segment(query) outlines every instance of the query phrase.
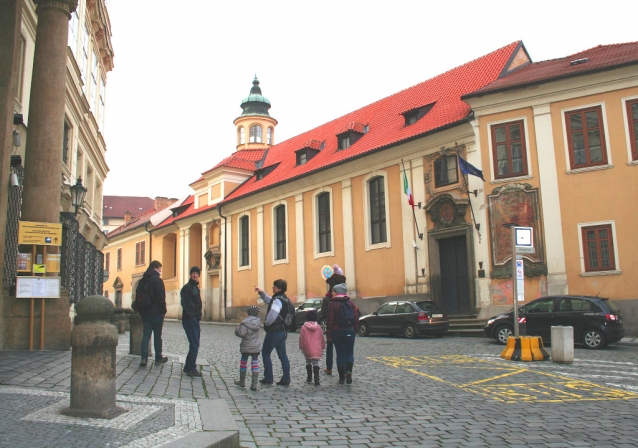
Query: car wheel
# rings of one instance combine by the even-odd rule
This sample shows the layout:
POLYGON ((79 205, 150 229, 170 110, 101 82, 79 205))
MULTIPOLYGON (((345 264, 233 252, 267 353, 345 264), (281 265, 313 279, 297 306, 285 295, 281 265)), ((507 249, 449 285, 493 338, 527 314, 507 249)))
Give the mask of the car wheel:
POLYGON ((514 336, 512 327, 508 325, 501 325, 503 326, 498 327, 495 334, 496 334, 496 338, 497 342, 503 345, 506 345, 509 337, 513 337, 514 336))
POLYGON ((369 328, 367 324, 365 323, 360 323, 359 328, 359 332, 360 336, 364 336, 364 337, 369 335, 369 328))
POLYGON ((404 334, 406 338, 413 338, 418 334, 414 325, 410 323, 406 323, 404 327, 404 334))
POLYGON ((586 349, 601 349, 605 347, 605 339, 604 334, 600 331, 596 329, 589 329, 584 332, 583 337, 583 343, 586 349))
POLYGON ((326 333, 327 329, 327 323, 325 318, 321 318, 318 322, 322 329, 323 333, 326 333))

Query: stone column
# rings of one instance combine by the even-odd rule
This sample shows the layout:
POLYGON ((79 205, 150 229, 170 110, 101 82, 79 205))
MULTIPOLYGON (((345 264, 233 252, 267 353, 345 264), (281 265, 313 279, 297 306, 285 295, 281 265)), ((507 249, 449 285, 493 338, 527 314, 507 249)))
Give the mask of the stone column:
POLYGON ((90 418, 114 418, 126 410, 115 405, 116 383, 116 348, 118 344, 118 336, 116 328, 108 322, 114 311, 114 307, 111 301, 105 297, 96 295, 84 298, 76 306, 77 315, 82 322, 75 327, 71 334, 72 355, 71 374, 71 388, 70 407, 62 410, 63 414, 75 417, 90 418))
POLYGON ((77 9, 78 0, 35 0, 38 19, 32 77, 28 124, 29 133, 25 151, 25 173, 22 212, 22 220, 29 221, 59 223, 63 129, 64 125, 68 31, 68 23, 72 12, 77 9))

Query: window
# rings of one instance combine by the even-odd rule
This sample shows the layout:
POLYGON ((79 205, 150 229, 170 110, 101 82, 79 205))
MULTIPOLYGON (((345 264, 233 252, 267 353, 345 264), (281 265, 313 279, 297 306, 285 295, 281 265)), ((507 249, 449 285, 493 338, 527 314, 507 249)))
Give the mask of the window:
POLYGON ((378 176, 369 181, 369 198, 370 212, 371 240, 372 244, 387 242, 386 227, 385 197, 384 184, 384 179, 382 176, 378 176))
POLYGON ((145 241, 141 241, 136 243, 135 265, 137 266, 144 265, 145 263, 145 241))
POLYGON ((613 248, 614 248, 611 224, 605 224, 596 226, 582 227, 583 250, 585 269, 586 272, 606 271, 616 269, 613 248))
POLYGON ((100 78, 99 104, 98 112, 99 114, 99 120, 103 131, 104 128, 104 124, 105 100, 105 83, 104 78, 100 78))
POLYGON ((411 305, 407 303, 401 303, 397 305, 396 313, 394 314, 403 314, 410 313, 414 312, 414 311, 411 305))
POLYGON ((593 310, 591 302, 587 300, 571 298, 564 298, 560 300, 559 310, 560 312, 583 311, 591 311, 593 310))
POLYGON ((457 163, 457 155, 452 155, 448 156, 444 156, 434 161, 435 181, 435 186, 436 188, 456 183, 458 182, 457 163))
POLYGON ((405 121, 405 127, 409 126, 417 122, 431 110, 434 105, 434 103, 415 109, 403 113, 405 121))
POLYGON ((69 22, 68 45, 71 49, 74 56, 77 58, 77 46, 78 36, 79 20, 78 16, 77 11, 72 13, 71 18, 69 22))
POLYGON ((305 164, 307 161, 307 152, 304 150, 302 150, 297 152, 297 166, 305 164))
POLYGON ((528 313, 543 313, 552 312, 554 308, 554 298, 547 298, 549 299, 538 300, 526 307, 525 312, 528 313))
MULTIPOLYGON (((81 57, 80 66, 82 78, 86 81, 86 77, 88 69, 88 63, 89 41, 89 32, 87 27, 85 25, 84 29, 84 33, 82 45, 82 53, 81 57)), ((86 83, 85 89, 88 89, 88 83, 86 83)))
POLYGON ((262 180, 264 176, 264 172, 263 170, 256 172, 256 180, 262 180))
POLYGON ((350 135, 344 135, 339 137, 339 150, 343 150, 349 148, 351 144, 350 135))
POLYGON ((240 227, 240 266, 249 266, 249 216, 244 216, 239 219, 240 227))
POLYGON ((238 139, 239 143, 237 144, 244 144, 245 142, 245 129, 242 127, 241 126, 238 130, 238 139))
POLYGON ((377 314, 380 315, 394 314, 395 306, 396 308, 396 303, 387 303, 389 304, 385 304, 382 306, 377 310, 377 314))
POLYGON ((70 127, 65 119, 64 124, 63 138, 62 147, 62 160, 64 164, 68 166, 69 165, 68 160, 68 155, 69 137, 70 127))
POLYGON ((607 164, 607 158, 602 119, 602 111, 600 106, 565 113, 565 117, 567 126, 567 136, 569 151, 569 155, 572 169, 607 164))
POLYGON ((275 212, 276 248, 275 260, 282 260, 286 258, 286 226, 285 217, 286 219, 285 206, 283 205, 278 205, 274 210, 275 212))
POLYGON ((110 252, 107 252, 105 255, 105 265, 104 269, 108 272, 110 271, 110 252))
POLYGON ((26 51, 26 40, 22 34, 20 37, 20 43, 18 73, 18 85, 17 94, 16 98, 17 98, 19 102, 22 102, 23 97, 24 79, 24 74, 26 51))
POLYGON ((630 141, 631 148, 632 160, 638 160, 638 98, 637 100, 629 101, 627 103, 627 111, 630 141))
POLYGON ((403 116, 405 116, 405 126, 408 126, 413 124, 417 122, 417 113, 416 111, 414 112, 407 113, 403 116))
POLYGON ((118 248, 117 251, 116 269, 118 270, 118 271, 122 269, 122 248, 118 248))
POLYGON ((319 250, 320 253, 332 251, 331 244, 331 228, 330 205, 330 194, 326 192, 317 195, 317 213, 318 221, 317 226, 318 230, 319 250))
POLYGON ((526 149, 525 144, 524 121, 519 121, 491 126, 494 169, 495 179, 526 175, 527 171, 526 149))
POLYGON ((270 127, 267 130, 267 144, 272 145, 273 143, 273 129, 274 128, 270 127))
POLYGON ((98 57, 96 53, 93 54, 93 67, 91 73, 91 87, 90 96, 91 100, 90 107, 95 111, 94 115, 98 114, 97 113, 97 104, 96 102, 97 92, 98 64, 98 57))
POLYGON ((252 143, 262 143, 262 129, 260 125, 253 125, 250 127, 249 136, 249 142, 252 143))

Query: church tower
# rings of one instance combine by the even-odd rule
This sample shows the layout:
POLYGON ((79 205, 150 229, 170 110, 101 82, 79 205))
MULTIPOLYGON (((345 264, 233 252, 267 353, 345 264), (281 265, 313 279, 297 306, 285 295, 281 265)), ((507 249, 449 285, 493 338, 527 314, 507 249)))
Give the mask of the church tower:
POLYGON ((251 90, 249 95, 242 100, 241 107, 243 110, 242 114, 233 121, 236 127, 237 151, 249 149, 265 149, 274 144, 274 129, 278 123, 274 118, 270 116, 268 111, 271 106, 269 100, 262 95, 259 79, 255 76, 251 90))

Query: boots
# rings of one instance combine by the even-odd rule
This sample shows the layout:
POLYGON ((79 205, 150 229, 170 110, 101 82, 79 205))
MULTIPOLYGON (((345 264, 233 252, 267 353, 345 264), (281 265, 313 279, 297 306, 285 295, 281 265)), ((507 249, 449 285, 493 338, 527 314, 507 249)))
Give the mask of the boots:
POLYGON ((341 385, 345 384, 345 378, 346 380, 345 372, 345 368, 343 367, 339 367, 338 365, 339 383, 341 385))
POLYGON ((314 379, 314 383, 317 387, 318 386, 320 385, 319 372, 319 366, 315 366, 313 367, 314 379))
POLYGON ((245 387, 246 370, 240 370, 240 379, 234 381, 235 384, 241 387, 245 387))
POLYGON ((259 376, 259 372, 257 371, 253 371, 252 374, 252 380, 250 388, 250 390, 255 391, 257 391, 257 388, 259 376))
POLYGON ((312 367, 311 365, 306 365, 307 374, 307 378, 306 383, 312 383, 312 376, 313 372, 312 367))
POLYGON ((346 379, 346 384, 351 384, 352 382, 352 375, 353 363, 351 362, 347 362, 346 365, 346 375, 345 373, 346 379))

